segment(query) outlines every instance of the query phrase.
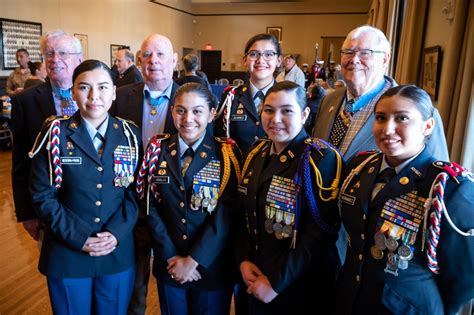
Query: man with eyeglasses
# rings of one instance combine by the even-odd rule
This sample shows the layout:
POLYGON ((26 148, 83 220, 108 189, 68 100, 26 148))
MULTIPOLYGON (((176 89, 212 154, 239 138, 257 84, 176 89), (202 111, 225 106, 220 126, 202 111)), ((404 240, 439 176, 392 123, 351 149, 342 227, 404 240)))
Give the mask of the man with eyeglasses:
POLYGON ((82 62, 82 48, 78 39, 61 30, 55 30, 47 33, 40 38, 40 47, 46 66, 49 81, 21 93, 12 98, 12 130, 14 138, 12 156, 12 185, 17 221, 22 222, 24 227, 33 239, 38 240, 41 224, 34 211, 31 202, 29 190, 29 178, 31 163, 28 153, 32 147, 44 121, 52 115, 73 115, 78 107, 72 99, 71 91, 73 70, 82 62))
MULTIPOLYGON (((174 126, 171 114, 171 108, 173 104, 175 92, 179 86, 173 80, 173 72, 178 60, 178 55, 174 51, 171 41, 165 36, 158 34, 152 34, 145 38, 141 46, 141 55, 140 61, 144 82, 127 85, 117 89, 116 98, 109 112, 113 115, 133 121, 141 128, 143 144, 145 149, 150 140, 154 135, 166 133, 173 134, 177 132, 174 126)), ((136 253, 137 257, 135 285, 131 301, 129 305, 128 314, 145 314, 148 283, 150 275, 150 269, 151 243, 150 234, 146 220, 146 206, 143 202, 140 207, 140 214, 134 231, 136 240, 136 253)))
POLYGON ((294 82, 305 88, 305 75, 301 69, 300 69, 296 63, 296 57, 292 54, 285 56, 283 60, 284 70, 277 75, 276 82, 280 82, 285 80, 294 82))

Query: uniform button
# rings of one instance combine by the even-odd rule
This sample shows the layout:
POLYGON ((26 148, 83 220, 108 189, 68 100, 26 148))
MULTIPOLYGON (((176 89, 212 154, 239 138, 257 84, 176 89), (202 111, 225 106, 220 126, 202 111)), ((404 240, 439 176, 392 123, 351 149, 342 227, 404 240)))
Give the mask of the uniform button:
POLYGON ((359 282, 360 282, 360 277, 358 274, 356 277, 356 281, 359 282))
POLYGON ((255 218, 257 215, 257 214, 254 210, 253 214, 255 218))
POLYGON ((184 218, 182 218, 181 221, 181 223, 185 224, 186 223, 186 219, 184 218))
POLYGON ((182 235, 182 239, 185 240, 187 240, 187 235, 182 235))
POLYGON ((254 234, 257 234, 257 229, 254 229, 254 234))
POLYGON ((254 140, 258 140, 259 138, 260 137, 256 136, 255 135, 254 140))
POLYGON ((184 208, 185 205, 184 202, 180 202, 179 205, 181 208, 184 208))
POLYGON ((101 185, 100 183, 96 185, 97 190, 98 189, 101 189, 102 187, 102 183, 101 185))
POLYGON ((97 169, 100 173, 101 172, 103 171, 103 168, 100 166, 98 166, 97 169))
POLYGON ((361 234, 361 239, 364 240, 365 240, 365 235, 363 234, 361 234))
POLYGON ((360 258, 358 259, 362 261, 363 257, 363 255, 361 254, 359 254, 358 258, 360 258))
POLYGON ((183 186, 179 186, 180 191, 185 191, 185 188, 183 186))
POLYGON ((95 204, 97 206, 101 206, 101 201, 96 201, 95 204))
POLYGON ((363 220, 366 220, 366 214, 363 214, 363 220))
POLYGON ((256 250, 258 250, 258 246, 256 244, 255 249, 256 250))
POLYGON ((100 223, 101 219, 100 221, 100 218, 96 217, 94 220, 95 223, 100 223))
POLYGON ((256 126, 259 126, 260 124, 260 122, 258 120, 256 123, 256 126))

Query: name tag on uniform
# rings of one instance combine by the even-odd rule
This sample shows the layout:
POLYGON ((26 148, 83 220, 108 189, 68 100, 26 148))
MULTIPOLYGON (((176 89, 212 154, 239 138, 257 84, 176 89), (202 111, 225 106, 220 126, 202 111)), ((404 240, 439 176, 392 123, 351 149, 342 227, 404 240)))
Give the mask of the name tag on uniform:
POLYGON ((156 184, 169 184, 170 182, 170 177, 168 176, 153 176, 153 183, 156 184))
POLYGON ((238 191, 240 194, 247 195, 247 188, 239 185, 238 187, 238 191))
POLYGON ((356 200, 356 197, 343 193, 342 195, 341 193, 341 201, 350 205, 354 205, 356 200))
POLYGON ((61 164, 70 165, 81 165, 82 163, 82 157, 60 157, 60 160, 61 164))
POLYGON ((242 115, 234 114, 232 115, 231 116, 231 121, 246 121, 247 119, 247 115, 242 115))

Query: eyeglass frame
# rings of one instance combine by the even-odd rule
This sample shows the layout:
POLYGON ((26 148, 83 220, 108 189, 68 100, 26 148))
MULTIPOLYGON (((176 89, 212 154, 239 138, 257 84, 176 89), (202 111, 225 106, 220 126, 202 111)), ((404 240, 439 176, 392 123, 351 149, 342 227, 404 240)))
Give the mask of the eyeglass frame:
POLYGON ((274 59, 274 58, 278 56, 278 54, 276 51, 268 50, 261 52, 257 50, 251 50, 245 54, 245 56, 252 60, 256 61, 262 57, 265 61, 269 61, 274 59), (271 57, 270 58, 266 58, 264 54, 269 54, 267 53, 271 53, 275 54, 271 57), (251 58, 250 54, 255 53, 258 55, 254 57, 252 57, 251 58))
POLYGON ((342 58, 353 58, 357 55, 360 59, 366 60, 368 59, 376 53, 387 53, 384 51, 368 49, 341 49, 340 52, 342 58), (370 54, 368 56, 364 57, 359 54, 362 52, 370 52, 370 54))
POLYGON ((60 60, 68 60, 71 56, 72 55, 80 55, 83 53, 81 52, 67 52, 55 50, 50 50, 45 52, 44 56, 46 60, 51 60, 53 59, 56 54, 60 60))

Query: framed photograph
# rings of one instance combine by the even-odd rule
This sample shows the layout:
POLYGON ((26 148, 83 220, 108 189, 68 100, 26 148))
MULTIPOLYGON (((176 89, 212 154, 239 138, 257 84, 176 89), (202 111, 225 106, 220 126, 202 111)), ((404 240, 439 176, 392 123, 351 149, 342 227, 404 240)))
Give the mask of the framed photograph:
POLYGON ((42 32, 42 24, 33 22, 14 20, 0 18, 0 49, 2 53, 1 63, 4 70, 11 70, 17 68, 16 55, 16 51, 21 48, 23 48, 27 50, 32 61, 41 61, 42 59, 39 42, 42 32))
POLYGON ((89 59, 88 56, 88 36, 84 34, 76 34, 75 32, 74 37, 75 37, 80 41, 82 48, 83 55, 83 59, 85 60, 89 59))
POLYGON ((282 27, 277 27, 271 26, 273 27, 267 27, 266 29, 266 33, 275 36, 280 43, 282 40, 282 27))
POLYGON ((424 49, 423 58, 423 62, 422 79, 421 86, 431 97, 433 101, 437 100, 439 89, 439 82, 441 69, 442 59, 442 53, 441 46, 432 46, 424 49))
POLYGON ((130 46, 125 45, 111 44, 110 47, 110 57, 111 67, 113 67, 115 58, 117 51, 121 49, 122 48, 130 49, 130 46))

